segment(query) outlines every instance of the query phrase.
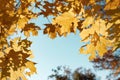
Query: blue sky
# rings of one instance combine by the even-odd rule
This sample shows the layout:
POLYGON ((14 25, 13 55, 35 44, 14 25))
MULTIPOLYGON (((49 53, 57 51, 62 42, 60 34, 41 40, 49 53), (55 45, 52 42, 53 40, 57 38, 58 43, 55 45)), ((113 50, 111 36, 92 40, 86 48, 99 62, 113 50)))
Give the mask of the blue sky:
MULTIPOLYGON (((79 32, 77 31, 76 35, 74 34, 70 34, 66 37, 58 37, 55 39, 51 39, 47 36, 49 35, 43 35, 42 31, 39 31, 39 35, 35 37, 30 37, 30 41, 31 39, 33 42, 32 47, 31 45, 31 50, 32 48, 34 54, 34 58, 33 61, 37 63, 36 66, 37 70, 37 74, 32 75, 34 76, 28 77, 28 80, 47 80, 48 76, 53 72, 51 70, 56 67, 61 65, 64 66, 68 66, 73 70, 74 70, 79 67, 90 68, 93 70, 92 64, 89 62, 88 57, 90 55, 85 55, 84 53, 84 55, 79 53, 79 49, 83 44, 84 43, 80 42, 79 32)), ((36 25, 42 26, 40 27, 44 28, 44 25, 42 24, 48 23, 47 19, 44 18, 44 17, 40 17, 37 19, 31 21, 36 23, 36 25)), ((101 80, 105 80, 105 75, 109 72, 105 71, 92 71, 96 74, 101 77, 101 80)))

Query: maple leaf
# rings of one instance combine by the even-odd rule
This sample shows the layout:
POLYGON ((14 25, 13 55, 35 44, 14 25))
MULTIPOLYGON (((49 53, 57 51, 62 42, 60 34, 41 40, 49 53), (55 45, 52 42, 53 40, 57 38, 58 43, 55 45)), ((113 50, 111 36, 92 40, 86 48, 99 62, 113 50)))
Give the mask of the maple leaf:
POLYGON ((30 35, 30 33, 31 31, 33 36, 37 36, 38 34, 38 30, 40 30, 40 27, 34 25, 36 24, 33 23, 28 23, 30 24, 25 24, 25 26, 22 31, 23 33, 24 31, 24 35, 27 37, 31 36, 30 35))
POLYGON ((78 25, 79 24, 77 24, 79 20, 76 18, 75 17, 74 12, 73 14, 70 10, 69 12, 66 12, 59 16, 54 19, 52 24, 54 25, 57 24, 61 26, 60 31, 61 36, 62 34, 66 35, 64 34, 69 33, 71 32, 71 27, 74 31, 75 32, 78 25), (73 23, 73 27, 72 25, 73 23))
POLYGON ((4 79, 6 77, 10 77, 8 78, 14 80, 19 78, 19 77, 26 80, 26 79, 23 73, 24 72, 26 68, 30 68, 31 73, 35 73, 35 70, 33 70, 37 68, 34 67, 34 69, 31 68, 26 65, 30 65, 34 66, 35 65, 31 63, 35 63, 27 59, 28 58, 29 58, 32 53, 29 52, 31 52, 28 48, 30 47, 31 43, 31 42, 26 39, 20 40, 22 39, 18 37, 18 38, 13 39, 10 43, 11 47, 9 47, 5 50, 4 50, 6 54, 2 56, 1 55, 0 61, 1 59, 0 66, 2 70, 2 74, 1 72, 2 77, 0 78, 4 79), (11 75, 15 73, 16 73, 17 76, 11 75), (17 47, 16 49, 14 48, 17 47), (18 48, 20 49, 17 49, 18 48), (24 70, 21 70, 22 69, 24 70))
POLYGON ((105 7, 105 10, 112 10, 120 7, 120 1, 118 0, 110 0, 108 1, 107 2, 107 3, 105 7))
POLYGON ((27 69, 28 68, 30 71, 31 72, 26 72, 26 74, 30 76, 31 75, 34 73, 36 73, 36 69, 34 65, 36 64, 34 63, 29 61, 29 63, 28 61, 25 65, 27 69))
POLYGON ((83 23, 82 24, 82 28, 85 28, 89 26, 94 23, 94 18, 92 17, 87 17, 83 23))

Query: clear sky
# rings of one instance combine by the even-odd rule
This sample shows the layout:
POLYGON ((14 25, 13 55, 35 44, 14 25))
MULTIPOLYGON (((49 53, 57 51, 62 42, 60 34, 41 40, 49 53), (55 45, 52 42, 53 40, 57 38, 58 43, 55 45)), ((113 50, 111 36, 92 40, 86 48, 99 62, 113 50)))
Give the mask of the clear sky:
MULTIPOLYGON (((56 67, 61 65, 63 66, 67 65, 68 66, 73 70, 74 70, 79 67, 89 68, 93 69, 92 64, 89 62, 88 57, 90 55, 84 55, 79 53, 79 49, 83 44, 84 43, 80 42, 79 32, 77 30, 76 36, 75 34, 71 34, 66 37, 58 37, 55 39, 51 39, 47 36, 49 35, 43 35, 42 31, 39 31, 39 35, 35 37, 32 37, 29 39, 33 41, 32 47, 31 45, 31 48, 33 51, 35 57, 34 57, 33 61, 37 63, 36 65, 37 69, 37 74, 34 75, 30 77, 28 77, 28 80, 47 80, 48 76, 53 72, 51 70, 56 67)), ((39 17, 39 18, 35 20, 31 20, 37 24, 35 25, 39 25, 43 28, 44 26, 41 24, 47 23, 47 19, 43 18, 44 17, 39 17)), ((94 71, 95 73, 96 74, 101 77, 101 80, 105 80, 105 76, 107 73, 107 71, 94 71)))

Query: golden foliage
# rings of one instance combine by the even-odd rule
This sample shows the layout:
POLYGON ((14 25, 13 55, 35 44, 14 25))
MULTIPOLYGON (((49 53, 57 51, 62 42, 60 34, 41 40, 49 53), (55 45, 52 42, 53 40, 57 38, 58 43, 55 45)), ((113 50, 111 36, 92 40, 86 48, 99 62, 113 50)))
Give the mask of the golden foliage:
POLYGON ((91 54, 90 55, 89 59, 92 60, 97 57, 95 56, 103 57, 104 55, 109 49, 113 51, 113 52, 120 48, 120 32, 119 34, 120 28, 120 1, 118 0, 106 0, 103 2, 100 0, 54 0, 53 2, 48 0, 43 0, 39 1, 35 0, 0 0, 1 5, 0 6, 0 64, 1 70, 5 70, 1 72, 1 80, 3 80, 7 78, 13 80, 19 79, 19 77, 23 79, 23 80, 27 80, 26 79, 23 74, 26 68, 29 68, 30 72, 26 72, 27 75, 32 75, 30 74, 36 73, 36 69, 34 65, 35 63, 26 59, 29 58, 31 54, 32 56, 32 51, 28 49, 30 47, 31 43, 31 42, 26 39, 16 38, 12 40, 8 41, 8 38, 12 35, 20 31, 28 38, 32 33, 32 36, 36 36, 38 35, 38 31, 41 28, 34 23, 30 22, 30 20, 38 17, 43 15, 47 20, 49 16, 52 16, 53 18, 51 23, 45 24, 46 27, 42 30, 44 34, 48 34, 50 38, 54 39, 58 36, 65 36, 70 33, 76 33, 77 30, 81 31, 80 32, 81 41, 83 42, 87 42, 85 45, 80 48, 80 53, 89 54, 91 54), (34 12, 34 8, 38 8, 38 12, 34 12), (17 77, 14 76, 13 73, 17 74, 17 77))
POLYGON ((1 5, 0 6, 0 70, 1 68, 0 75, 0 80, 5 80, 7 79, 14 80, 18 79, 17 80, 21 78, 23 80, 27 80, 24 74, 24 73, 27 68, 31 71, 30 72, 29 76, 30 75, 34 73, 36 73, 35 67, 35 63, 27 59, 33 56, 31 49, 30 51, 29 48, 32 42, 28 41, 30 40, 18 38, 12 39, 9 41, 8 42, 8 38, 12 35, 16 33, 17 35, 18 31, 20 31, 24 33, 26 37, 30 37, 29 36, 31 32, 33 36, 39 35, 38 34, 38 30, 40 30, 40 27, 34 25, 36 24, 32 23, 29 23, 30 19, 37 17, 37 14, 32 11, 34 10, 30 10, 29 7, 34 3, 36 3, 36 0, 4 0, 0 0, 1 5), (27 66, 30 65, 30 67, 27 66))
POLYGON ((24 77, 23 77, 24 75, 23 73, 27 67, 29 70, 30 68, 31 74, 28 75, 30 75, 37 72, 36 71, 34 64, 36 63, 29 61, 31 60, 26 59, 28 58, 33 54, 31 53, 30 55, 31 50, 29 50, 29 48, 32 42, 31 42, 26 39, 21 40, 20 38, 15 38, 15 39, 10 41, 10 46, 3 51, 5 52, 0 54, 5 54, 1 56, 0 59, 1 63, 0 61, 0 67, 2 71, 1 72, 1 79, 3 79, 7 77, 12 80, 15 80, 20 78, 25 79, 23 78, 27 79, 24 77), (15 75, 12 74, 15 73, 15 75), (28 66, 29 64, 29 68, 28 66))
MULTIPOLYGON (((66 0, 62 1, 54 0, 56 1, 51 3, 48 1, 49 2, 44 1, 49 5, 46 5, 46 8, 44 7, 46 9, 51 5, 53 5, 54 8, 53 9, 57 15, 53 15, 54 17, 52 23, 46 26, 46 27, 44 30, 44 34, 46 34, 50 35, 51 38, 55 38, 57 35, 58 34, 60 36, 65 36, 69 33, 74 32, 75 34, 76 30, 76 29, 80 30, 80 37, 83 39, 80 41, 84 42, 86 42, 89 43, 85 45, 80 48, 80 53, 82 53, 91 54, 90 59, 91 60, 93 60, 97 55, 101 57, 110 49, 114 51, 120 47, 118 47, 120 38, 115 35, 118 35, 119 37, 119 22, 120 16, 119 18, 120 10, 120 1, 118 0, 107 0, 104 2, 103 2, 100 0, 90 0, 86 1, 82 0, 66 0), (62 3, 63 1, 64 3, 64 4, 62 3), (116 44, 113 44, 114 43, 116 44)), ((47 13, 47 16, 43 14, 45 17, 49 16, 48 14, 52 15, 50 14, 52 13, 47 13)))

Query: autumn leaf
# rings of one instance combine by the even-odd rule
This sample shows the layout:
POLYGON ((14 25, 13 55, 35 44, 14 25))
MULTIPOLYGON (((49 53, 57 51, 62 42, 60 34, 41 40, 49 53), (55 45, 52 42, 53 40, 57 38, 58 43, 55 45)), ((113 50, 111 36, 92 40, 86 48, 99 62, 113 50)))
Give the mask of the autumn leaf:
POLYGON ((54 19, 52 24, 54 25, 57 24, 61 26, 60 31, 61 36, 63 34, 70 33, 71 31, 70 32, 71 26, 73 28, 74 32, 75 32, 78 25, 79 24, 77 24, 79 20, 76 18, 75 17, 74 13, 70 11, 68 12, 66 12, 59 16, 54 19), (73 27, 72 25, 73 23, 73 27))
POLYGON ((111 10, 116 9, 120 7, 120 1, 118 0, 108 0, 110 1, 107 0, 107 3, 105 7, 105 10, 111 10))
POLYGON ((94 23, 94 18, 92 17, 87 17, 83 23, 82 24, 82 28, 86 28, 94 23))
POLYGON ((25 65, 27 69, 28 68, 30 71, 31 72, 26 72, 26 75, 30 75, 29 76, 35 73, 36 73, 36 69, 34 65, 36 64, 34 63, 29 61, 29 63, 28 61, 25 65))
POLYGON ((17 25, 18 23, 18 28, 21 29, 22 29, 26 26, 24 25, 27 24, 28 20, 27 18, 23 16, 23 17, 18 20, 17 25))

